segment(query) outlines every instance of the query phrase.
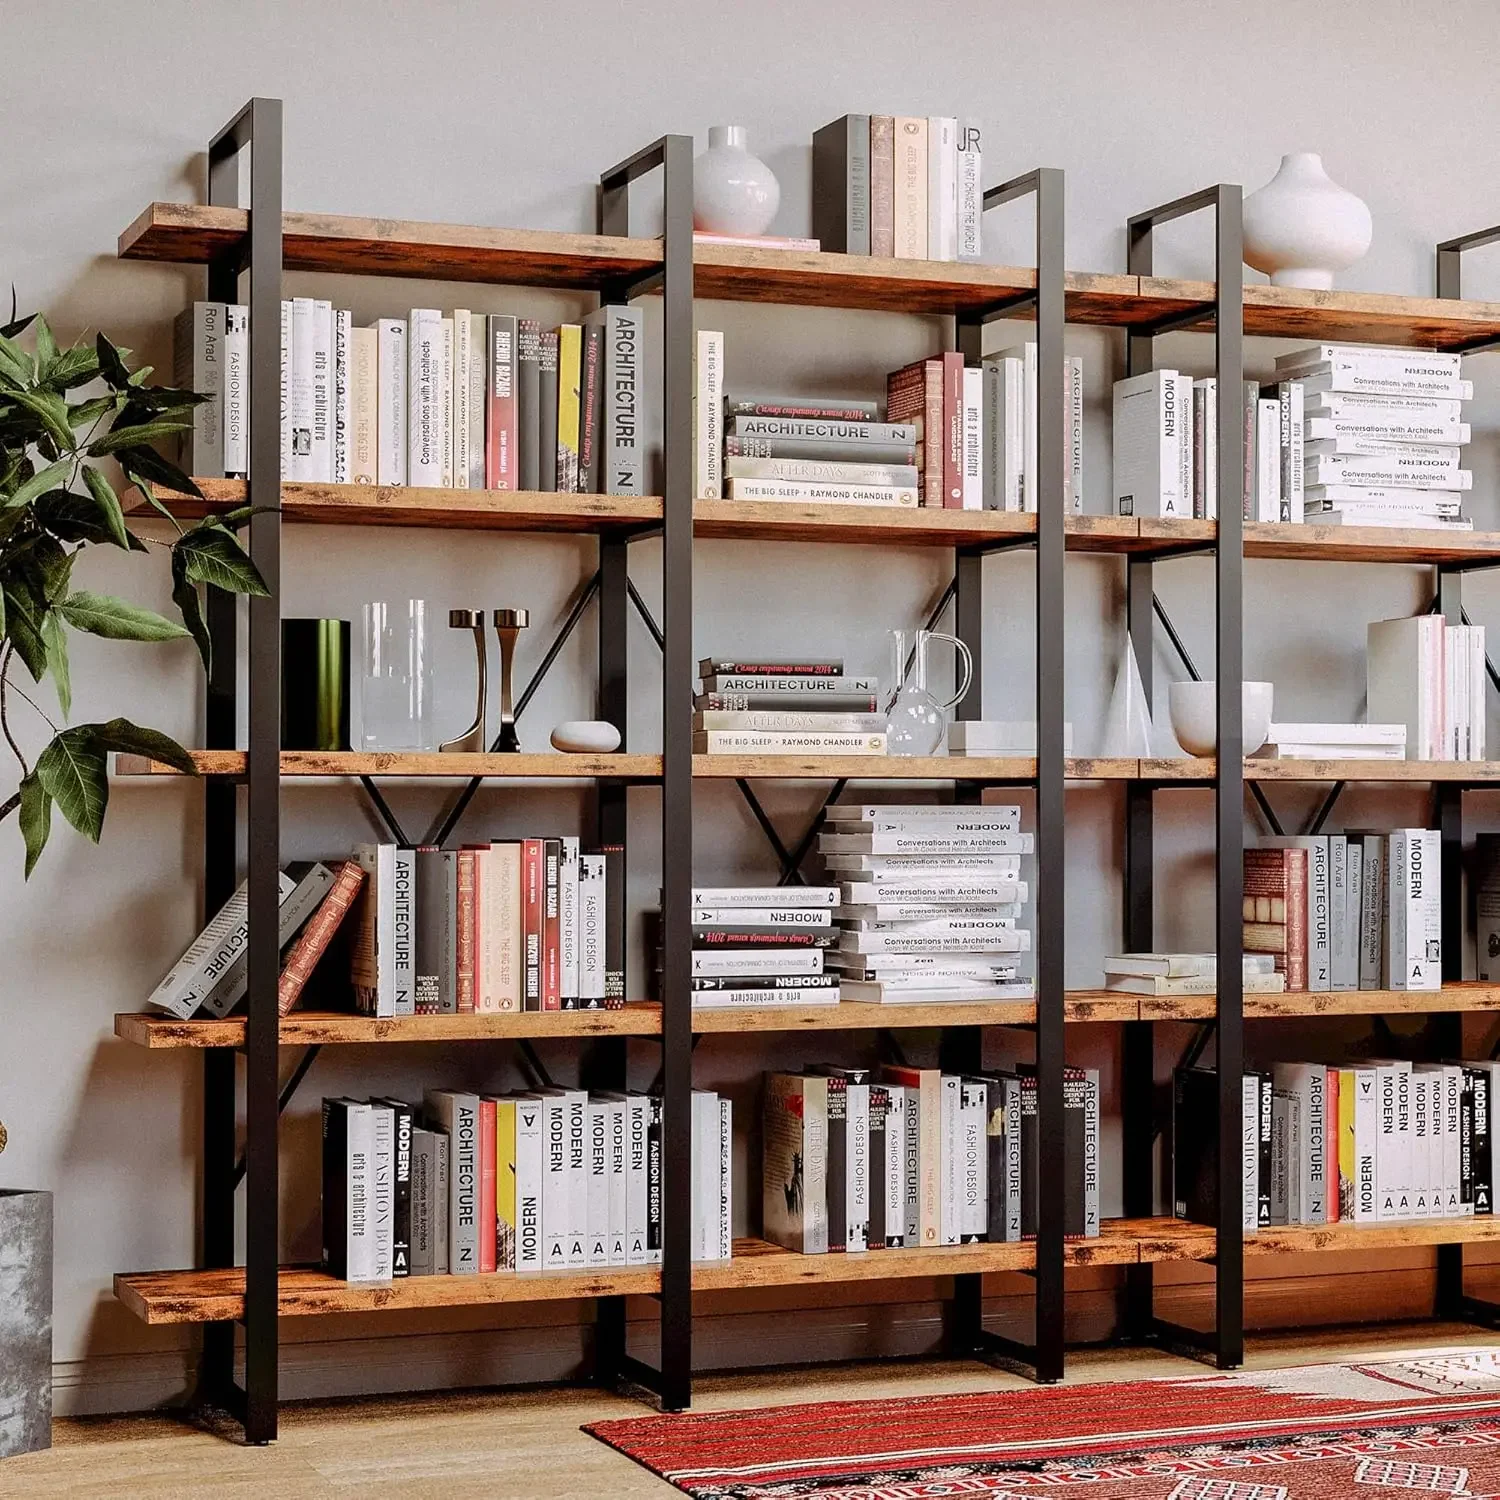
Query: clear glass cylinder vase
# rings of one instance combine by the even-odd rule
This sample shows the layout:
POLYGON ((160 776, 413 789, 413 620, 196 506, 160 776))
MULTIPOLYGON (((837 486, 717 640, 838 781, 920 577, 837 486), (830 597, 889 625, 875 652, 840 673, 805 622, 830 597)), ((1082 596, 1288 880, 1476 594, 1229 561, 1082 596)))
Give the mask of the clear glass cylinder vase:
POLYGON ((360 686, 361 747, 367 750, 417 751, 435 749, 432 646, 428 631, 430 610, 423 599, 399 601, 371 601, 364 606, 360 686))

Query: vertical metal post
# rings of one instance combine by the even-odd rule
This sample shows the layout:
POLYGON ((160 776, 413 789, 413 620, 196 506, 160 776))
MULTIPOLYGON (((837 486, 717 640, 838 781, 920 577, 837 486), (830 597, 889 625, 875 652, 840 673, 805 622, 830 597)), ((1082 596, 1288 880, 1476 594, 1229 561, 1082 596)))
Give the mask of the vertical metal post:
POLYGON ((1243 1073, 1243 740, 1242 717, 1243 643, 1243 502, 1242 429, 1238 394, 1242 377, 1243 281, 1242 189, 1222 184, 1215 189, 1215 371, 1217 382, 1218 505, 1216 571, 1217 758, 1215 787, 1218 1122, 1218 1191, 1216 1238, 1216 1349, 1219 1368, 1235 1368, 1243 1363, 1243 1257, 1241 1141, 1241 1080, 1243 1073))
POLYGON ((255 98, 210 145, 211 172, 246 148, 251 150, 248 254, 250 327, 249 370, 249 498, 262 509, 250 521, 250 551, 270 594, 249 600, 249 729, 247 765, 248 897, 246 1083, 246 1163, 245 1434, 251 1444, 267 1443, 276 1437, 278 1393, 278 1263, 279 1257, 278 1088, 280 640, 279 597, 280 505, 280 310, 282 267, 282 106, 279 100, 255 98))
POLYGON ((967 691, 954 710, 954 717, 965 722, 982 718, 983 692, 983 557, 981 553, 959 549, 955 556, 955 635, 968 647, 972 662, 972 677, 967 691))

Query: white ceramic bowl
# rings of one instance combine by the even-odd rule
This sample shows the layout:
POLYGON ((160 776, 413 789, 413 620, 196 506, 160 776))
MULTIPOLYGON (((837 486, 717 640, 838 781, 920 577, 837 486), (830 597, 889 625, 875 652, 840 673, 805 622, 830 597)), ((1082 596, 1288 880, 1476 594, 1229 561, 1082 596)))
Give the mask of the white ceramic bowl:
MULTIPOLYGON (((1212 756, 1216 751, 1217 688, 1214 681, 1181 681, 1169 685, 1169 705, 1172 728, 1182 749, 1192 756, 1212 756)), ((1251 755, 1265 743, 1272 715, 1273 683, 1247 681, 1242 684, 1243 754, 1251 755)))

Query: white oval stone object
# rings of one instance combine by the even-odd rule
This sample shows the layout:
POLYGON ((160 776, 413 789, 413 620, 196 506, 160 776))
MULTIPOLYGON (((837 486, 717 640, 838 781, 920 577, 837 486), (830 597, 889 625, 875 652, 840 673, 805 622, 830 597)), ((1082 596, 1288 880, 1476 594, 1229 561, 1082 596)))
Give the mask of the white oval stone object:
POLYGON ((711 126, 708 149, 694 160, 694 227, 698 230, 727 235, 754 237, 766 234, 779 207, 780 185, 768 166, 748 150, 748 132, 744 126, 711 126))
POLYGON ((1332 289, 1334 276, 1363 257, 1372 242, 1371 211, 1362 199, 1330 180, 1317 153, 1301 152, 1284 155, 1277 173, 1269 183, 1246 198, 1243 205, 1243 255, 1246 264, 1269 275, 1272 285, 1323 290, 1332 289))
MULTIPOLYGON (((1169 709, 1172 728, 1181 748, 1191 756, 1210 756, 1215 753, 1217 726, 1217 686, 1213 681, 1182 681, 1169 684, 1169 709)), ((1265 743, 1271 722, 1273 701, 1273 683, 1247 681, 1242 684, 1242 715, 1243 753, 1250 756, 1265 743)))
POLYGON ((552 746, 559 751, 574 753, 606 754, 617 750, 621 739, 620 731, 613 725, 605 721, 565 721, 554 728, 550 737, 552 746))

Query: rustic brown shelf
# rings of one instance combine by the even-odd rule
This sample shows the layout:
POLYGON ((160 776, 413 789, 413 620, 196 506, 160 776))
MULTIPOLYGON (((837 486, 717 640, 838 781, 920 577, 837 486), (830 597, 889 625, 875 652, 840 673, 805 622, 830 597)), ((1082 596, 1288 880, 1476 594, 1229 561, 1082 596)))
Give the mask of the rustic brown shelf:
MULTIPOLYGON (((1378 1250, 1500 1241, 1500 1216, 1478 1216, 1454 1219, 1430 1219, 1360 1223, 1345 1221, 1322 1225, 1294 1225, 1264 1229, 1245 1237, 1244 1250, 1247 1257, 1330 1251, 1378 1250)), ((1174 1219, 1137 1221, 1142 1261, 1187 1260, 1212 1261, 1215 1254, 1215 1232, 1211 1227, 1174 1219)))
MULTIPOLYGON (((646 754, 575 755, 558 752, 536 753, 474 753, 323 751, 283 751, 280 755, 281 776, 290 778, 376 776, 402 778, 486 778, 587 780, 599 779, 653 780, 661 776, 661 756, 646 754)), ((246 751, 190 751, 199 776, 240 777, 246 775, 246 751)), ((114 775, 122 777, 181 776, 174 768, 141 756, 122 754, 115 756, 114 775)))
MULTIPOLYGON (((1500 781, 1500 761, 1439 761, 1344 759, 1277 759, 1248 757, 1243 764, 1243 775, 1249 781, 1416 783, 1460 782, 1468 784, 1500 781)), ((1214 757, 1147 758, 1138 762, 1141 780, 1192 783, 1212 783, 1215 773, 1214 757)))
MULTIPOLYGON (((1440 564, 1482 564, 1500 559, 1500 533, 1473 531, 1440 531, 1422 528, 1350 527, 1325 525, 1246 522, 1243 529, 1243 551, 1247 558, 1293 561, 1383 563, 1428 566, 1440 564)), ((1212 547, 1217 537, 1217 522, 1191 519, 1141 517, 1138 521, 1139 535, 1134 551, 1170 551, 1198 546, 1212 547)))
MULTIPOLYGON (((1244 994, 1243 1001, 1246 1018, 1415 1014, 1500 1011, 1500 986, 1473 982, 1450 983, 1435 991, 1367 990, 1323 992, 1289 991, 1277 994, 1244 994)), ((1211 994, 1188 996, 1138 996, 1140 1020, 1197 1020, 1213 1018, 1216 998, 1211 994)))

